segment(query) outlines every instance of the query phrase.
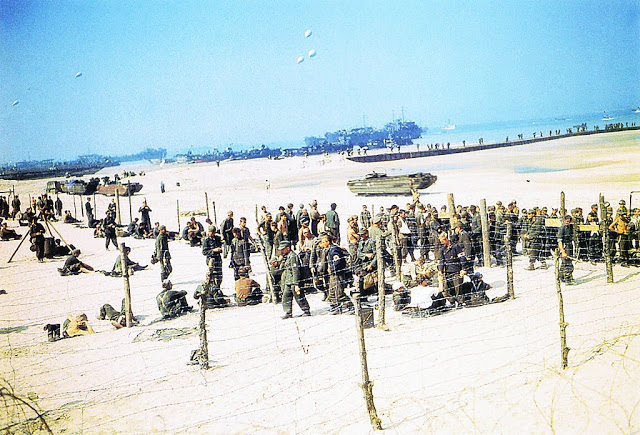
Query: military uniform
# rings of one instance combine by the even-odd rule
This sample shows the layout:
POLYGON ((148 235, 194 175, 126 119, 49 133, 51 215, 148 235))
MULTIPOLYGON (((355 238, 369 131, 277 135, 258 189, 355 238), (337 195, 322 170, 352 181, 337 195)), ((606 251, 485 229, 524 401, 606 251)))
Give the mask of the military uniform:
POLYGON ((206 259, 206 263, 209 269, 209 273, 213 274, 212 278, 218 286, 222 283, 223 276, 222 265, 222 254, 221 250, 223 243, 222 238, 217 233, 212 236, 210 235, 204 239, 202 246, 202 253, 206 259))
POLYGON ((340 222, 339 217, 337 213, 333 208, 325 213, 326 219, 325 224, 325 228, 331 231, 332 235, 336 238, 338 244, 340 241, 340 230, 339 232, 340 222))
POLYGON ((573 282, 572 273, 574 269, 571 257, 573 254, 573 228, 571 224, 567 225, 563 223, 563 224, 558 231, 558 237, 557 235, 558 242, 562 244, 567 255, 566 257, 561 257, 560 274, 560 278, 562 282, 569 283, 573 282))
POLYGON ((160 312, 164 318, 170 318, 178 316, 191 310, 191 307, 187 305, 186 297, 187 291, 176 291, 163 289, 161 293, 157 295, 156 300, 160 312))
POLYGON ((459 288, 463 281, 460 273, 462 269, 462 265, 460 259, 460 255, 463 254, 461 246, 456 243, 449 243, 448 245, 440 244, 438 248, 439 252, 436 256, 438 259, 438 269, 443 275, 443 294, 450 303, 454 305, 459 293, 459 288))
POLYGON ((156 238, 155 247, 155 252, 156 258, 160 264, 161 270, 161 280, 166 280, 172 271, 172 267, 170 261, 171 257, 168 246, 168 237, 166 232, 160 232, 156 238))
POLYGON ((116 230, 115 214, 111 211, 104 220, 103 225, 105 236, 106 241, 105 242, 105 248, 108 250, 111 241, 117 250, 118 248, 116 230))
POLYGON ((541 261, 541 268, 547 268, 544 254, 545 232, 546 234, 545 217, 541 215, 535 217, 533 222, 529 227, 527 232, 529 241, 529 249, 530 255, 529 262, 530 260, 529 270, 534 270, 536 260, 541 261))
POLYGON ((360 214, 360 222, 363 228, 369 228, 371 225, 371 213, 365 208, 364 207, 362 211, 360 214))
MULTIPOLYGON (((282 300, 283 308, 285 313, 284 318, 289 318, 292 314, 292 300, 294 297, 298 305, 302 310, 305 315, 310 315, 310 308, 303 289, 299 288, 300 280, 298 255, 293 251, 289 251, 276 265, 282 272, 280 284, 282 289, 282 300), (296 287, 300 290, 296 293, 296 287)), ((284 241, 279 244, 279 249, 283 249, 290 246, 290 242, 284 241)))

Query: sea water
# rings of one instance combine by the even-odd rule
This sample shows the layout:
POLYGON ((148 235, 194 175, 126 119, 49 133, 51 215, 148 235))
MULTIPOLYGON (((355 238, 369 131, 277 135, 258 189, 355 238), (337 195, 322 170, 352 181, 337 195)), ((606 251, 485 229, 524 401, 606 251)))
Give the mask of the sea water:
POLYGON ((449 143, 453 146, 460 146, 464 140, 467 145, 477 145, 479 139, 483 139, 484 144, 505 142, 507 140, 512 141, 519 140, 518 135, 522 134, 524 140, 539 136, 548 137, 551 131, 552 136, 556 136, 556 129, 561 134, 567 133, 567 129, 571 129, 575 133, 580 125, 585 123, 588 131, 592 131, 596 125, 601 130, 605 130, 605 125, 610 124, 622 123, 625 127, 633 124, 640 125, 640 113, 635 113, 630 109, 608 112, 606 113, 613 120, 603 121, 604 113, 590 113, 578 115, 568 115, 546 118, 491 122, 474 124, 457 124, 455 130, 446 130, 439 128, 429 128, 419 139, 415 139, 414 143, 423 146, 430 144, 445 144, 449 143))

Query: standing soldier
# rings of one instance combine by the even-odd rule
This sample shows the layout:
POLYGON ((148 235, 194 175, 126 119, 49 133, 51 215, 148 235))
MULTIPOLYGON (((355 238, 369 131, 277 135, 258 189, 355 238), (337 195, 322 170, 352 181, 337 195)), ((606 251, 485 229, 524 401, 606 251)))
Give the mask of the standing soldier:
POLYGON ((221 237, 217 232, 215 227, 211 226, 209 229, 209 235, 204 240, 202 244, 202 253, 206 256, 206 261, 209 271, 209 275, 208 275, 215 285, 219 287, 221 286, 223 276, 222 271, 222 259, 221 255, 223 248, 222 249, 223 242, 221 237))
POLYGON ((35 249, 36 256, 39 262, 43 262, 44 255, 45 229, 43 225, 39 223, 36 216, 33 216, 31 220, 30 235, 30 240, 35 249))
POLYGON ((463 254, 461 246, 456 243, 452 243, 448 238, 447 234, 444 230, 438 237, 439 241, 438 250, 436 257, 438 264, 438 269, 442 275, 443 284, 442 293, 453 308, 457 304, 462 304, 462 298, 459 294, 459 288, 463 281, 463 275, 467 273, 462 269, 460 258, 463 254))
POLYGON ((87 226, 91 227, 91 224, 94 219, 93 213, 93 209, 89 197, 87 197, 85 205, 85 208, 87 220, 87 226))
POLYGON ((163 281, 168 278, 172 271, 172 267, 170 261, 171 257, 168 246, 168 238, 165 225, 161 225, 159 228, 159 233, 156 238, 155 247, 155 255, 157 260, 160 264, 161 268, 161 280, 163 281))
POLYGON ((275 270, 280 269, 282 272, 281 280, 282 298, 284 313, 283 319, 287 319, 292 317, 292 298, 295 298, 298 305, 302 310, 304 316, 310 316, 310 308, 303 289, 299 285, 299 262, 297 254, 291 251, 291 243, 285 240, 280 243, 278 247, 281 253, 277 260, 271 265, 275 270))
MULTIPOLYGON (((530 255, 529 266, 526 270, 535 270, 535 265, 536 259, 540 261, 542 270, 547 268, 544 252, 545 236, 546 231, 545 224, 545 218, 538 209, 538 214, 530 225, 527 232, 528 243, 530 255)), ((537 208, 534 208, 530 214, 532 215, 537 208)))
POLYGON ((313 235, 317 237, 318 235, 318 231, 317 227, 320 220, 320 214, 317 208, 318 205, 316 200, 313 200, 310 204, 311 209, 309 213, 310 219, 310 227, 313 235))
POLYGON ((21 203, 19 198, 18 195, 14 195, 14 197, 12 201, 12 208, 13 206, 12 214, 12 218, 15 219, 17 218, 15 217, 19 217, 21 203))
POLYGON ((106 216, 103 223, 103 227, 105 235, 105 248, 109 251, 109 243, 112 242, 117 250, 118 249, 115 217, 115 213, 111 211, 107 211, 106 216))
POLYGON ((239 268, 245 268, 250 269, 249 250, 242 237, 240 228, 233 228, 233 237, 230 248, 231 252, 231 262, 230 267, 234 268, 234 279, 239 280, 239 268))
POLYGON ((340 241, 340 232, 339 228, 340 226, 340 222, 339 217, 336 211, 336 207, 337 207, 336 203, 331 203, 330 210, 325 213, 326 217, 325 228, 331 231, 332 235, 336 238, 336 241, 339 245, 340 241))
MULTIPOLYGON (((597 229, 596 231, 590 231, 588 243, 588 257, 592 264, 594 264, 602 259, 602 237, 597 229)), ((599 225, 598 204, 591 204, 591 211, 587 215, 587 224, 594 225, 599 225)))
POLYGON ((152 211, 148 205, 147 204, 146 200, 144 200, 142 205, 139 209, 139 213, 141 213, 141 223, 148 229, 152 228, 151 227, 151 222, 149 213, 152 211))
POLYGON ((223 248, 223 253, 225 259, 228 254, 232 239, 233 239, 233 230, 234 226, 233 217, 233 211, 228 211, 227 218, 223 221, 221 230, 224 243, 223 248))
POLYGON ((558 231, 558 237, 557 235, 559 255, 561 256, 560 277, 561 281, 569 284, 573 284, 573 280, 572 273, 574 269, 571 257, 573 254, 573 229, 571 223, 571 216, 566 214, 562 225, 558 231))
POLYGON ((58 216, 62 216, 62 211, 63 205, 58 195, 56 195, 56 200, 54 205, 56 214, 58 216))
POLYGON ((363 204, 362 209, 362 210, 360 214, 360 220, 361 228, 363 228, 368 229, 371 225, 371 213, 367 210, 367 206, 363 204))

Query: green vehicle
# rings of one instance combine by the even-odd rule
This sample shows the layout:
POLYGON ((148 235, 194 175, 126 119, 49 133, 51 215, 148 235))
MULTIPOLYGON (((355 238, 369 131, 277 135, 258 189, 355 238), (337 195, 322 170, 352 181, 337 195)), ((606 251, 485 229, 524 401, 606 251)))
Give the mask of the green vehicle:
POLYGON ((359 179, 348 180, 347 185, 351 191, 357 195, 364 196, 373 196, 394 195, 409 196, 414 191, 427 188, 436 182, 437 176, 427 173, 422 172, 403 175, 390 176, 382 172, 373 172, 359 179))

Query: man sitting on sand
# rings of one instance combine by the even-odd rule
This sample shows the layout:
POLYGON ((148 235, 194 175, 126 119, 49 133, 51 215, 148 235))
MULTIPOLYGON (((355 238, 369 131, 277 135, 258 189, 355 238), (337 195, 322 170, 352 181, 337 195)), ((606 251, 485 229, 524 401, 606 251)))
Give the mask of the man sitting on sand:
POLYGON ((81 262, 78 257, 81 253, 80 249, 74 249, 66 260, 63 267, 58 270, 62 276, 71 275, 75 275, 81 273, 87 273, 94 270, 91 266, 85 263, 81 262))
POLYGON ((173 291, 171 280, 165 279, 162 283, 162 291, 157 295, 156 300, 159 310, 163 317, 166 319, 177 317, 186 313, 192 310, 192 307, 187 304, 186 297, 187 291, 173 291))
POLYGON ((225 297, 220 288, 217 282, 217 276, 214 270, 208 269, 205 281, 197 287, 194 293, 194 299, 203 299, 207 309, 212 308, 223 308, 229 305, 230 300, 225 297))
POLYGON ((69 210, 65 210, 65 214, 63 222, 66 223, 75 223, 80 222, 72 216, 70 211, 69 210))
MULTIPOLYGON (((119 329, 126 326, 126 315, 125 300, 123 297, 121 305, 121 311, 116 311, 114 307, 109 304, 104 304, 101 308, 98 316, 98 320, 110 320, 112 325, 116 328, 119 329)), ((131 320, 132 324, 139 324, 138 320, 132 314, 131 320)))
POLYGON ((235 298, 238 306, 254 305, 258 304, 262 301, 263 293, 261 290, 259 283, 249 277, 249 273, 247 268, 241 268, 238 270, 239 278, 235 283, 235 292, 236 290, 235 298))
MULTIPOLYGON (((136 262, 135 262, 128 257, 128 255, 131 251, 130 247, 125 246, 124 251, 125 249, 126 261, 126 265, 129 269, 129 275, 133 275, 133 272, 143 270, 147 268, 147 264, 143 266, 136 262)), ((111 276, 122 276, 122 263, 121 254, 118 254, 111 272, 111 276)))
POLYGON ((21 236, 14 231, 16 230, 9 229, 7 228, 7 224, 6 222, 2 222, 0 229, 0 239, 4 241, 11 240, 17 240, 21 238, 21 236))

